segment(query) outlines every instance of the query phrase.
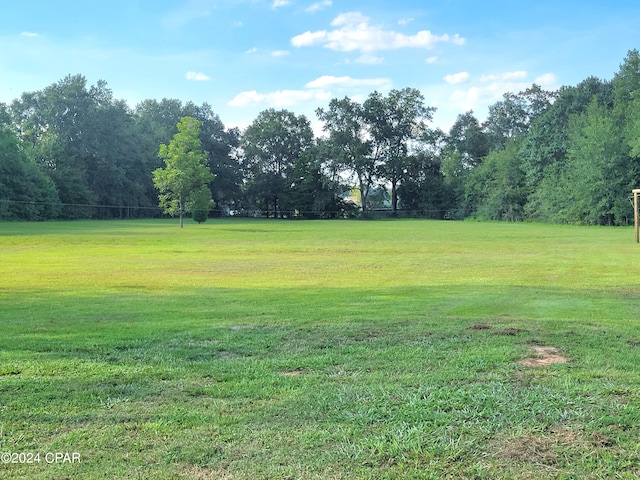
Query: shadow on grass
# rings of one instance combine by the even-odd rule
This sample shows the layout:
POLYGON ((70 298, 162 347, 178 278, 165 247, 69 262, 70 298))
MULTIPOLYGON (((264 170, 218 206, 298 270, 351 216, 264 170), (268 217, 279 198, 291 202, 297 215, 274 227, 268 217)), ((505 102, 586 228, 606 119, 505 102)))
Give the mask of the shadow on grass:
POLYGON ((0 450, 79 449, 87 458, 87 478, 98 478, 110 461, 112 478, 125 478, 130 470, 147 467, 149 475, 169 479, 176 471, 223 470, 234 478, 279 478, 285 475, 319 478, 331 467, 339 478, 396 477, 429 470, 436 476, 473 476, 484 470, 486 478, 535 472, 533 478, 564 474, 606 475, 629 470, 639 432, 640 404, 634 394, 640 379, 635 367, 640 360, 632 318, 638 298, 630 294, 536 288, 459 286, 364 289, 284 289, 244 290, 203 289, 158 295, 126 292, 89 296, 43 292, 2 298, 1 320, 6 332, 0 341, 0 422, 3 434, 0 450), (531 369, 517 363, 530 354, 531 345, 552 345, 568 358, 568 364, 531 369), (529 439, 530 449, 515 452, 514 440, 529 439))

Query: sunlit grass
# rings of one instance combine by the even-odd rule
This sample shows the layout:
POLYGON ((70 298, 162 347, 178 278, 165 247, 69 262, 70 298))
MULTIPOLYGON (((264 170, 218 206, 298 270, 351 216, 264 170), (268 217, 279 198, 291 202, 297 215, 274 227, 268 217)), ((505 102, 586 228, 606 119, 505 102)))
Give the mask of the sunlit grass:
POLYGON ((640 394, 638 315, 640 311, 640 253, 631 230, 564 226, 407 221, 353 222, 341 221, 303 222, 234 219, 187 225, 181 230, 171 221, 0 223, 0 452, 80 452, 81 464, 0 464, 1 478, 445 478, 632 478, 639 474, 640 394), (531 354, 532 345, 554 345, 569 362, 535 369, 517 363, 531 354))

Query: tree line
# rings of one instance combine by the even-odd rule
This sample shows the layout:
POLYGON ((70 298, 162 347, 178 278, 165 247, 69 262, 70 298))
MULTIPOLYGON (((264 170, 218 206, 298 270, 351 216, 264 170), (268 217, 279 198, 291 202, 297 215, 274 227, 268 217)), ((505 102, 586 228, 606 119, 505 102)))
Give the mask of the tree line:
POLYGON ((640 185, 640 54, 631 49, 611 81, 590 77, 576 85, 548 91, 535 84, 521 92, 507 94, 489 108, 487 119, 481 123, 472 111, 459 115, 447 133, 430 125, 435 111, 419 90, 411 88, 371 93, 363 102, 334 98, 327 107, 315 111, 325 133, 316 138, 308 118, 287 110, 265 109, 246 129, 226 128, 211 106, 172 99, 142 101, 134 108, 115 98, 104 80, 90 86, 82 75, 72 75, 39 91, 24 93, 9 105, 0 104, 0 220, 158 217, 165 212, 190 211, 201 220, 217 215, 246 215, 275 217, 338 218, 384 214, 444 219, 474 218, 492 220, 624 225, 634 221, 628 194, 640 185), (194 132, 198 140, 191 145, 201 166, 199 184, 176 199, 162 192, 160 171, 167 170, 180 128, 194 132), (177 201, 184 202, 178 210, 170 208, 177 201))

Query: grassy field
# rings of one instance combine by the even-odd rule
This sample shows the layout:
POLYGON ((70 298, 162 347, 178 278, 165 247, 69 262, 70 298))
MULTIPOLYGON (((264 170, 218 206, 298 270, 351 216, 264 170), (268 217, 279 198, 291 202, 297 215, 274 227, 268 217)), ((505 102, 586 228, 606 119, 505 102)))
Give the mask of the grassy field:
POLYGON ((0 223, 0 479, 240 479, 637 478, 640 474, 640 251, 631 229, 491 223, 412 221, 329 221, 221 220, 179 228, 171 221, 0 223), (523 359, 544 360, 550 351, 565 362, 529 367, 523 359))

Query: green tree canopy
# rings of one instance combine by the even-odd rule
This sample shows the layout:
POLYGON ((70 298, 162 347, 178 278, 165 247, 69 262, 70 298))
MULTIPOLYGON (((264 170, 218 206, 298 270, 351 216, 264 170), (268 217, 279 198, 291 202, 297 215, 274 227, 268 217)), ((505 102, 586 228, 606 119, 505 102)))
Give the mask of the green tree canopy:
MULTIPOLYGON (((165 162, 165 167, 154 170, 153 175, 154 186, 160 191, 159 200, 164 212, 173 215, 178 215, 180 219, 180 227, 183 227, 183 214, 188 211, 188 206, 192 196, 197 192, 199 206, 202 201, 202 187, 207 185, 214 177, 206 164, 207 154, 203 151, 200 136, 201 123, 193 117, 183 117, 177 125, 178 131, 168 145, 160 144, 159 157, 165 162)), ((209 190, 209 200, 212 194, 209 190)))
POLYGON ((29 220, 43 220, 55 217, 59 212, 59 200, 53 182, 46 176, 35 162, 25 154, 15 133, 11 127, 10 117, 4 105, 0 103, 0 220, 12 220, 16 219, 29 220))
POLYGON ((367 199, 370 191, 373 187, 377 177, 378 159, 372 153, 372 143, 368 137, 363 105, 346 97, 342 99, 332 99, 327 109, 317 109, 316 113, 318 117, 324 124, 323 130, 329 134, 327 144, 331 150, 331 155, 336 168, 343 169, 356 176, 360 192, 360 197, 363 214, 367 212, 367 199))
POLYGON ((431 120, 436 108, 424 105, 424 97, 418 89, 412 88, 405 88, 401 90, 393 90, 385 97, 374 91, 363 104, 364 117, 367 123, 376 154, 381 160, 379 172, 381 177, 391 184, 391 201, 392 209, 395 215, 398 204, 398 185, 402 182, 407 170, 409 153, 411 149, 415 150, 418 144, 425 141, 428 130, 427 122, 431 120))
POLYGON ((308 119, 303 115, 297 116, 292 112, 285 110, 268 109, 261 112, 256 119, 245 131, 242 137, 242 145, 250 192, 256 203, 262 203, 268 213, 270 205, 277 217, 280 213, 280 203, 293 181, 291 177, 294 167, 300 156, 314 145, 313 133, 308 119))

